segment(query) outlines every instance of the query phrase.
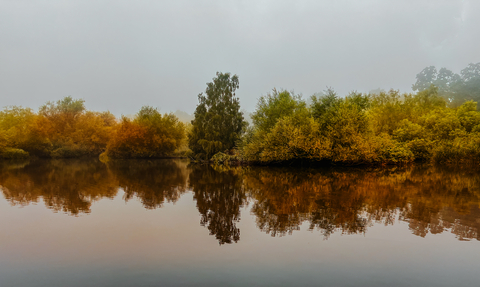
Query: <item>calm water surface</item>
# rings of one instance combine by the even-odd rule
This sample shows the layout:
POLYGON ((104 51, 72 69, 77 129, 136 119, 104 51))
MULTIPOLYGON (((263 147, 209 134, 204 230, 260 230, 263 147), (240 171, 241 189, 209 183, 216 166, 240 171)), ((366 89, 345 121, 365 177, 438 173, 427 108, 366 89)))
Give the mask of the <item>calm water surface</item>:
POLYGON ((39 160, 27 162, 0 162, 0 286, 342 286, 480 286, 480 171, 476 168, 445 168, 420 165, 384 168, 335 168, 325 169, 252 167, 246 168, 232 168, 191 165, 182 160, 132 160, 104 163, 95 160, 39 160))

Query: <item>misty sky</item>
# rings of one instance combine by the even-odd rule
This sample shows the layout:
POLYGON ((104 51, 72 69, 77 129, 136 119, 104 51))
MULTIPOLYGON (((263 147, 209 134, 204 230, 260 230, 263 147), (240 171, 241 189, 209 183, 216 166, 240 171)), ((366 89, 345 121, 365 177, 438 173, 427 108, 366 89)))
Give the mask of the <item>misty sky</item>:
POLYGON ((57 100, 69 95, 85 99, 87 108, 93 110, 109 110, 117 115, 136 113, 142 105, 156 106, 163 112, 182 110, 192 114, 198 102, 197 96, 218 71, 238 74, 241 88, 237 91, 243 110, 254 111, 258 97, 270 92, 272 88, 293 90, 306 98, 331 86, 342 96, 353 90, 364 92, 378 88, 388 89, 392 88, 410 92, 417 73, 427 66, 447 67, 457 73, 469 63, 480 62, 480 1, 407 1, 257 1, 118 1, 36 1, 0 0, 0 106, 21 105, 36 109, 46 101, 57 100))

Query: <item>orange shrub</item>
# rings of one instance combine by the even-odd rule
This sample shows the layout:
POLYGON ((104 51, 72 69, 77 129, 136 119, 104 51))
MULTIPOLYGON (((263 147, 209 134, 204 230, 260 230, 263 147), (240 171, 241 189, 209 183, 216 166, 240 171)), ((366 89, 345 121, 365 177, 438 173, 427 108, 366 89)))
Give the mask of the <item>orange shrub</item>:
POLYGON ((115 158, 145 158, 170 156, 176 149, 180 147, 185 136, 185 126, 174 115, 170 114, 161 115, 156 109, 149 107, 143 107, 133 120, 123 117, 121 122, 107 149, 107 156, 115 158))

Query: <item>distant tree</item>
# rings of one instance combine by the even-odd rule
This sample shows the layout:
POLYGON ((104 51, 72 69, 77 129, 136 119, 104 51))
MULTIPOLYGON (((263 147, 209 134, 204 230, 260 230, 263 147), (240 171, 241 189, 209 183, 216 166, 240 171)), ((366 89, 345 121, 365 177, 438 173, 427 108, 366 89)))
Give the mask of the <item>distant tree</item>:
POLYGON ((415 91, 422 91, 430 87, 430 85, 434 83, 437 78, 437 70, 434 66, 430 66, 425 68, 422 71, 416 75, 416 83, 412 85, 412 89, 415 91))
POLYGON ((190 123, 193 119, 194 118, 193 115, 192 115, 180 110, 177 110, 173 113, 179 120, 180 121, 184 123, 190 123))
POLYGON ((218 152, 232 149, 240 137, 246 125, 243 114, 240 110, 240 106, 239 99, 235 96, 235 92, 239 85, 238 75, 231 76, 230 73, 217 73, 212 82, 208 83, 205 92, 198 95, 199 103, 194 114, 195 118, 192 121, 192 128, 189 134, 188 140, 190 148, 196 155, 206 157, 207 160, 213 155, 218 152))
POLYGON ((462 79, 465 81, 469 81, 480 77, 480 62, 475 64, 471 63, 464 69, 461 72, 462 79))
POLYGON ((461 71, 461 76, 464 84, 460 86, 462 93, 464 97, 463 101, 458 104, 462 104, 464 101, 473 100, 480 103, 480 62, 475 64, 469 64, 466 68, 461 71))
POLYGON ((480 101, 480 62, 475 64, 471 63, 458 74, 456 74, 445 68, 438 70, 433 66, 427 67, 418 74, 416 76, 416 83, 412 85, 412 90, 420 92, 426 90, 432 85, 438 87, 438 94, 442 97, 453 107, 457 107, 466 101, 472 100, 476 101, 480 101))

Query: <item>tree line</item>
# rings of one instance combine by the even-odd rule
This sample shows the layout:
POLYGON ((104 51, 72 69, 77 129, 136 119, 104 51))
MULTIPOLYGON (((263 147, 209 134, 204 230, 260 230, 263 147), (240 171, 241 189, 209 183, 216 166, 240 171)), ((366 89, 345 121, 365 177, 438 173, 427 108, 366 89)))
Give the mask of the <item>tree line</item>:
POLYGON ((256 109, 251 116, 253 123, 248 125, 240 108, 240 102, 235 93, 239 86, 239 76, 228 73, 218 73, 212 82, 208 83, 205 92, 198 95, 198 104, 191 123, 182 124, 174 114, 160 114, 157 109, 145 105, 133 118, 123 117, 118 119, 108 112, 94 112, 86 110, 84 101, 68 97, 56 102, 48 102, 36 113, 29 108, 9 107, 0 112, 0 155, 4 158, 26 157, 30 155, 41 157, 67 157, 100 156, 105 159, 112 158, 153 158, 177 156, 188 156, 197 161, 214 161, 218 163, 244 162, 266 164, 279 164, 295 162, 307 162, 349 165, 362 164, 401 164, 418 160, 442 162, 478 162, 480 158, 480 114, 476 103, 480 98, 480 63, 469 65, 458 75, 444 68, 437 71, 435 67, 427 67, 417 75, 417 81, 412 87, 416 93, 400 93, 394 90, 366 94, 354 92, 341 98, 330 88, 305 100, 291 91, 274 89, 271 93, 259 98, 256 109))
POLYGON ((291 91, 274 89, 271 93, 259 98, 255 112, 251 115, 253 124, 248 126, 244 120, 234 91, 238 86, 238 77, 227 74, 218 74, 212 85, 221 78, 223 90, 207 88, 205 95, 199 95, 200 103, 197 107, 189 136, 189 144, 197 160, 212 160, 219 163, 236 161, 265 164, 282 164, 296 162, 309 162, 347 165, 366 164, 402 164, 418 160, 455 163, 480 161, 480 114, 475 100, 480 99, 480 63, 471 64, 461 72, 461 76, 453 76, 456 84, 443 85, 446 72, 444 67, 436 77, 424 78, 425 71, 436 71, 432 66, 417 74, 417 82, 412 86, 417 93, 400 93, 394 90, 365 94, 353 92, 345 97, 340 97, 330 88, 305 100, 291 91), (229 118, 215 111, 221 106, 224 112, 224 106, 229 107, 229 118), (243 120, 232 121, 232 118, 243 120))
POLYGON ((60 158, 69 158, 99 156, 117 158, 146 158, 171 156, 181 152, 182 145, 186 145, 185 136, 185 124, 181 122, 172 114, 160 114, 157 109, 145 106, 132 118, 122 116, 119 120, 109 112, 95 112, 86 110, 83 100, 73 98, 69 96, 56 102, 49 102, 42 106, 36 114, 31 108, 9 107, 0 112, 0 157, 7 158, 24 158, 30 156, 60 158))

